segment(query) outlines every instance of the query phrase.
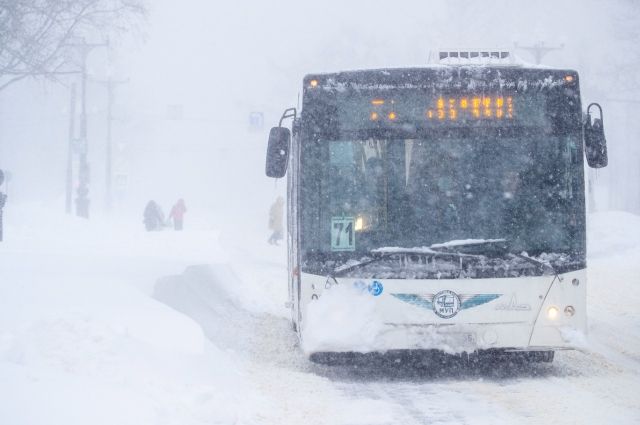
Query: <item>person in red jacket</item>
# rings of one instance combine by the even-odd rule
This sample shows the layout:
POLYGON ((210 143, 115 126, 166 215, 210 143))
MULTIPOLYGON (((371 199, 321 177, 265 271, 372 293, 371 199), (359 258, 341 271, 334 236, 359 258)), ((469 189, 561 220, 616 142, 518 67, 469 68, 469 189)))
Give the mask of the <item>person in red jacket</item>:
POLYGON ((181 231, 183 228, 183 221, 184 215, 187 210, 183 199, 179 199, 176 203, 172 208, 170 213, 170 217, 173 221, 174 225, 174 229, 177 231, 181 231))

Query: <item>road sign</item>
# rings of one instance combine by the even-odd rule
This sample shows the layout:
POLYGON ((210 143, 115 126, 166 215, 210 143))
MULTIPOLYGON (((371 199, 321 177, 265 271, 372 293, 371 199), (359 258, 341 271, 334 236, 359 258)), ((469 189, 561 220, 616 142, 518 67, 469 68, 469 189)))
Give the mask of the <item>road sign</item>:
POLYGON ((264 125, 264 116, 262 112, 251 112, 249 115, 249 129, 252 131, 260 131, 263 129, 264 125))

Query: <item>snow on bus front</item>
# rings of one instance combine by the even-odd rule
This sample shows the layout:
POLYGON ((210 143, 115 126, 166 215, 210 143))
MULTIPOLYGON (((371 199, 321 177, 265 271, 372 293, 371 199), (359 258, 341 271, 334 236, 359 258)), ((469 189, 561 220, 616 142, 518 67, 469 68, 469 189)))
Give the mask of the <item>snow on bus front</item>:
MULTIPOLYGON (((555 303, 554 297, 579 306, 583 290, 576 288, 568 295, 562 286, 560 295, 550 290, 563 271, 575 268, 569 254, 553 253, 530 257, 524 253, 514 254, 505 249, 505 239, 456 241, 415 248, 383 247, 358 260, 352 259, 336 267, 326 278, 327 285, 314 285, 325 289, 308 303, 302 331, 303 349, 309 353, 324 351, 349 351, 364 352, 400 349, 435 349, 450 353, 468 352, 490 348, 529 349, 536 322, 546 333, 536 348, 568 346, 582 332, 581 320, 585 311, 574 317, 561 317, 550 322, 538 318, 550 293, 549 302, 555 303), (473 254, 464 253, 465 249, 472 250, 473 254), (549 337, 549 330, 556 332, 549 337)), ((584 272, 576 271, 563 274, 571 281, 584 272)))

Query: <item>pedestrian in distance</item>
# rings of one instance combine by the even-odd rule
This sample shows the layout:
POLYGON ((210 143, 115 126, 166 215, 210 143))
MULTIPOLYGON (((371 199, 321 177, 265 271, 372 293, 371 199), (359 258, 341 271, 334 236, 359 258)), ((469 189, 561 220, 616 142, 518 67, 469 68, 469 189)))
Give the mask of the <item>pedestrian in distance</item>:
POLYGON ((164 224, 164 216, 160 207, 154 200, 150 200, 147 204, 144 210, 143 215, 143 222, 147 231, 155 231, 160 230, 164 224))
POLYGON ((279 241, 283 240, 283 219, 284 199, 280 196, 279 196, 272 205, 270 209, 269 216, 269 229, 273 231, 268 241, 268 243, 274 245, 279 245, 279 241))
POLYGON ((173 222, 174 226, 174 230, 179 231, 183 231, 183 223, 184 215, 187 210, 183 199, 179 199, 176 203, 172 208, 169 217, 173 222))

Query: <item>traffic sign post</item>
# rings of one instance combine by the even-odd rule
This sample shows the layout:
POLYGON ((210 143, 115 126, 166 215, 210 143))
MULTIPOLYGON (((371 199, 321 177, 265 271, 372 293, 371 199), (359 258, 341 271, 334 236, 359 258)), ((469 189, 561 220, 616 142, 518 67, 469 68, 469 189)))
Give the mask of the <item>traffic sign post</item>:
POLYGON ((262 130, 264 126, 264 116, 262 112, 251 112, 249 116, 249 127, 250 131, 252 131, 257 132, 262 130))

